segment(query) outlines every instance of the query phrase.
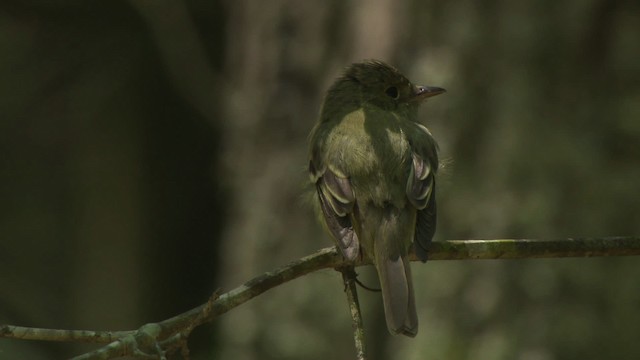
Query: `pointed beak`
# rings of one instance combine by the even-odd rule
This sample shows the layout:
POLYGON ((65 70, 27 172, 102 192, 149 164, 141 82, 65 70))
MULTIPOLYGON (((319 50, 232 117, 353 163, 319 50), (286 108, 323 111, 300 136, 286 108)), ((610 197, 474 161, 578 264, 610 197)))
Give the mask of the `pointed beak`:
POLYGON ((435 96, 443 93, 447 91, 446 90, 442 88, 429 86, 415 86, 414 89, 414 99, 418 101, 421 101, 427 98, 435 96))

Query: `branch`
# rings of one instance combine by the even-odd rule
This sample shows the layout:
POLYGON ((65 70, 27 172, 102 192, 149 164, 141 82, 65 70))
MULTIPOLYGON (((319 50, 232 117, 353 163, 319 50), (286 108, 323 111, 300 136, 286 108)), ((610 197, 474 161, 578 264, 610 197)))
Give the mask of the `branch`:
MULTIPOLYGON (((30 340, 69 341, 104 343, 111 343, 100 349, 77 357, 77 359, 107 359, 111 357, 128 355, 161 357, 169 349, 175 349, 188 335, 192 329, 204 323, 210 322, 217 317, 272 288, 299 277, 321 269, 342 267, 348 265, 358 266, 368 264, 368 261, 359 261, 354 264, 346 264, 334 247, 322 249, 313 254, 292 262, 273 271, 265 273, 218 297, 213 297, 209 302, 176 316, 158 323, 147 324, 135 331, 103 332, 95 331, 39 329, 0 324, 0 337, 30 340)), ((640 255, 640 237, 610 237, 608 238, 592 238, 552 240, 510 239, 488 240, 452 240, 431 243, 429 250, 430 260, 499 259, 617 256, 640 255)), ((418 260, 412 255, 412 261, 418 260)))
POLYGON ((356 274, 353 266, 346 266, 338 269, 342 274, 343 281, 345 286, 345 291, 347 295, 347 299, 349 303, 350 311, 352 318, 352 324, 354 335, 354 341, 356 349, 356 360, 366 360, 366 352, 364 340, 364 330, 362 316, 357 293, 356 282, 357 273, 356 274))
MULTIPOLYGON (((581 257, 632 256, 640 255, 640 237, 607 237, 603 238, 579 238, 557 239, 506 239, 484 240, 452 240, 432 243, 429 250, 429 258, 433 260, 499 259, 546 258, 581 257)), ((412 260, 417 260, 414 256, 412 260)))

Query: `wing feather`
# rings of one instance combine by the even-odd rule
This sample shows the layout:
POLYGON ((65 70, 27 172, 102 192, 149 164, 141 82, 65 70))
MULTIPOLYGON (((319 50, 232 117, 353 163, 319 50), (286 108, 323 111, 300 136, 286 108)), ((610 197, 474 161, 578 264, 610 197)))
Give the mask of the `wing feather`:
POLYGON ((352 261, 356 259, 360 251, 360 247, 358 238, 353 226, 350 214, 352 213, 355 202, 355 196, 349 179, 336 173, 327 167, 323 167, 319 169, 312 158, 309 167, 312 180, 315 180, 316 189, 325 223, 345 258, 352 261))
POLYGON ((423 262, 427 260, 427 250, 435 232, 437 216, 436 211, 435 188, 435 179, 430 162, 424 160, 421 156, 414 152, 412 155, 412 162, 406 189, 407 196, 409 200, 417 210, 417 214, 416 229, 414 239, 414 248, 417 256, 423 262))

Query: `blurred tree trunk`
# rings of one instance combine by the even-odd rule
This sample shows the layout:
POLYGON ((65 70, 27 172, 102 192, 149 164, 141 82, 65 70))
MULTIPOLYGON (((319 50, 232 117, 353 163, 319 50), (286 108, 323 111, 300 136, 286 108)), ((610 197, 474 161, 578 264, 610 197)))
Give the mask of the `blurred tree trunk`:
MULTIPOLYGON (((200 59, 201 68, 193 65, 198 58, 193 54, 201 39, 220 38, 221 28, 199 27, 200 35, 186 31, 194 22, 187 11, 170 13, 187 26, 174 33, 179 39, 169 44, 149 41, 154 31, 153 14, 142 19, 127 2, 89 4, 70 2, 51 4, 28 2, 5 2, 0 7, 2 22, 0 41, 7 54, 0 63, 1 84, 0 157, 2 212, 0 232, 0 296, 3 300, 0 322, 30 326, 116 330, 134 328, 145 322, 161 319, 204 301, 215 286, 216 242, 224 217, 216 167, 217 122, 219 103, 214 92, 202 88, 216 89, 209 63, 220 63, 218 44, 212 43, 211 59, 200 59), (166 53, 188 54, 188 61, 174 66, 175 60, 166 53), (189 76, 173 72, 176 67, 190 71, 189 76)), ((16 358, 65 358, 91 347, 65 344, 3 342, 1 347, 16 358)), ((216 3, 194 4, 198 10, 214 13, 216 3)), ((206 348, 214 346, 207 335, 206 348)))

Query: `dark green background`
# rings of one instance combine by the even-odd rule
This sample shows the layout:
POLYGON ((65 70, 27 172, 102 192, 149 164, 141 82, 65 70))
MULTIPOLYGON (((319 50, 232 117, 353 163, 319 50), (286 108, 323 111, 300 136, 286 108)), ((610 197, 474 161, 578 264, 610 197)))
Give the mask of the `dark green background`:
MULTIPOLYGON (((636 1, 372 1, 46 1, 25 0, 0 3, 0 322, 26 326, 120 331, 169 317, 204 302, 214 289, 230 290, 244 281, 331 243, 304 200, 306 137, 317 116, 324 91, 345 65, 367 58, 382 59, 397 66, 415 83, 445 87, 449 92, 428 102, 420 116, 438 140, 445 164, 439 180, 439 239, 596 237, 640 234, 640 3, 636 1)), ((460 261, 413 264, 421 326, 417 339, 391 337, 386 331, 378 293, 360 292, 371 359, 640 359, 640 261, 635 258, 496 261, 460 261)), ((338 273, 326 270, 281 286, 197 330, 191 340, 193 359, 353 359, 350 318, 338 273)), ((66 358, 94 347, 0 339, 0 358, 66 358)), ((374 282, 367 270, 362 270, 365 280, 374 282)))

